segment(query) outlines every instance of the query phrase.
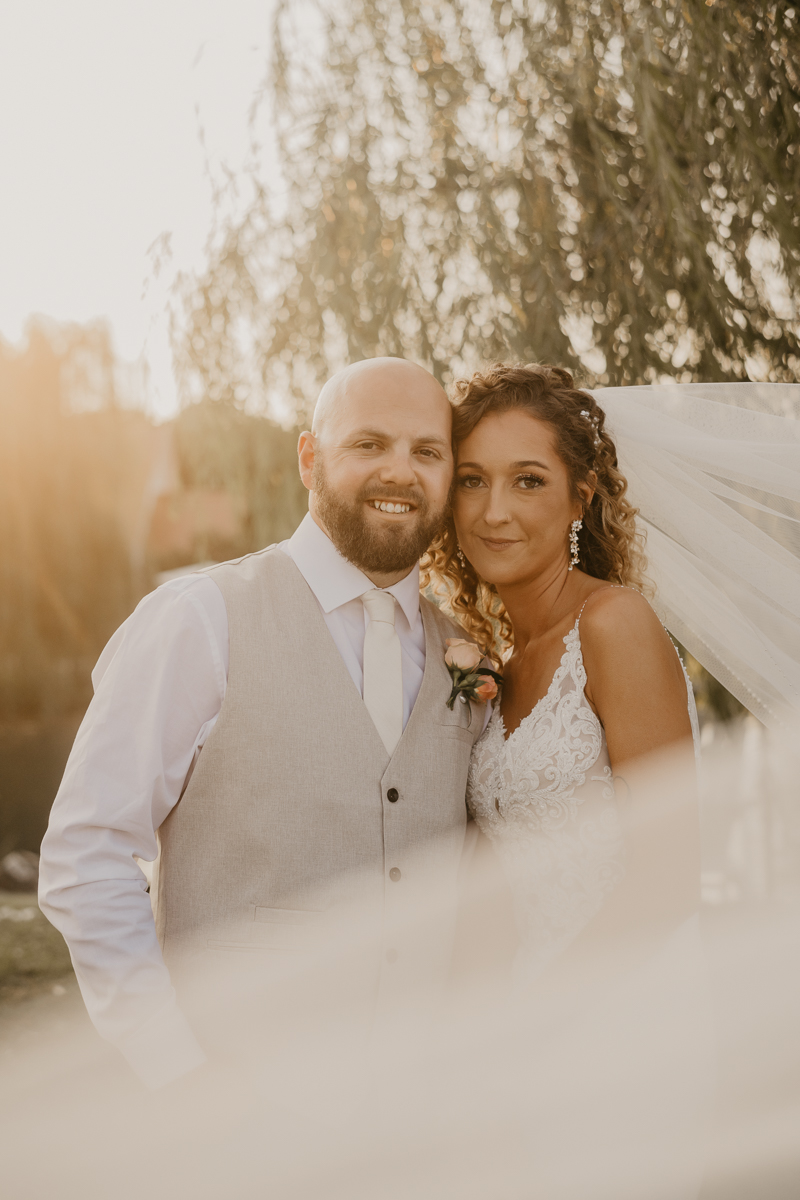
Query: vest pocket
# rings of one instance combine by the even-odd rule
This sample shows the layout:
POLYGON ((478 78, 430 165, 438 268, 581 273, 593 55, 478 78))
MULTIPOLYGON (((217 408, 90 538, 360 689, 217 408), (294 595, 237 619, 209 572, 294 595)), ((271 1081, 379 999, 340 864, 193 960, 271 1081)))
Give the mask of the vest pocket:
POLYGON ((297 910, 262 907, 253 907, 253 921, 246 923, 240 923, 219 932, 217 937, 207 941, 208 948, 216 950, 310 950, 322 944, 324 938, 323 911, 297 910))
POLYGON ((280 908, 254 907, 254 918, 255 922, 278 923, 292 925, 306 925, 319 919, 324 913, 320 910, 295 910, 280 908))
POLYGON ((320 945, 323 939, 322 919, 325 914, 321 911, 309 910, 298 910, 263 907, 254 907, 253 940, 262 946, 273 949, 301 950, 305 949, 310 950, 320 945))

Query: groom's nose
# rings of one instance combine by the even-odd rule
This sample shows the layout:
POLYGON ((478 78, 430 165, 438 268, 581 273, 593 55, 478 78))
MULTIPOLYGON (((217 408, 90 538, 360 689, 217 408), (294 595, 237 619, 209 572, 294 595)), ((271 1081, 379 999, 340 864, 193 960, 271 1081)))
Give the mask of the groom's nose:
POLYGON ((413 457, 410 452, 397 448, 390 453, 381 465, 380 476, 382 484, 394 484, 405 487, 413 486, 417 483, 417 479, 413 457))

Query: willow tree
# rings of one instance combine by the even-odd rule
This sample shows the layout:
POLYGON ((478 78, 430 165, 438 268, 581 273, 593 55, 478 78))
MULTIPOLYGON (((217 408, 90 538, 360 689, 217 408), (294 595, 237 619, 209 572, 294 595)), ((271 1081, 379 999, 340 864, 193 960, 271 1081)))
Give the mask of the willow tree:
POLYGON ((382 353, 407 355, 429 364, 443 380, 483 359, 508 358, 569 363, 588 384, 644 382, 659 379, 800 379, 798 296, 800 292, 800 40, 795 9, 783 3, 743 6, 703 0, 279 0, 268 89, 279 167, 256 175, 255 200, 242 219, 221 228, 207 272, 190 299, 186 361, 206 396, 241 404, 276 395, 304 411, 323 375, 343 361, 382 353))

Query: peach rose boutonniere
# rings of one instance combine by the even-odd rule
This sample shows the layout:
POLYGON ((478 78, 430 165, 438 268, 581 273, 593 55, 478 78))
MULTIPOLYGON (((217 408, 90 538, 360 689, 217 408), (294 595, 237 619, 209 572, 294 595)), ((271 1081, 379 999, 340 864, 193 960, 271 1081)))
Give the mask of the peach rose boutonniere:
POLYGON ((491 669, 479 666, 484 656, 477 645, 464 639, 450 638, 446 641, 445 661, 453 681, 453 687, 446 706, 452 710, 459 695, 464 703, 474 700, 484 703, 494 699, 498 691, 498 686, 502 681, 502 677, 491 669))

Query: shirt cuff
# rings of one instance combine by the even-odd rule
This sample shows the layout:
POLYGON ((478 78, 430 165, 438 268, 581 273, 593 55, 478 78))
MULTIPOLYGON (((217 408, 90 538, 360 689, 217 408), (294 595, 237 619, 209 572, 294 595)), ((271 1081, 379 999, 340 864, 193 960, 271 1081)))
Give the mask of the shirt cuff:
POLYGON ((148 1088, 156 1090, 201 1066, 207 1058, 173 996, 169 1001, 134 1032, 119 1040, 116 1044, 138 1077, 148 1088))

